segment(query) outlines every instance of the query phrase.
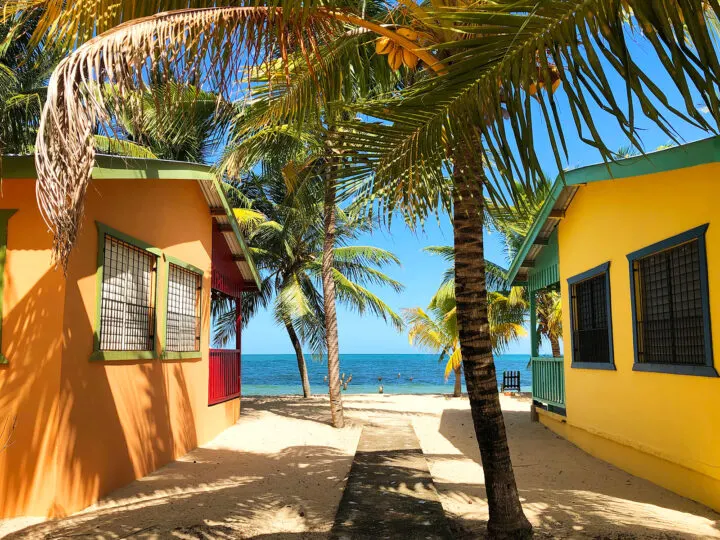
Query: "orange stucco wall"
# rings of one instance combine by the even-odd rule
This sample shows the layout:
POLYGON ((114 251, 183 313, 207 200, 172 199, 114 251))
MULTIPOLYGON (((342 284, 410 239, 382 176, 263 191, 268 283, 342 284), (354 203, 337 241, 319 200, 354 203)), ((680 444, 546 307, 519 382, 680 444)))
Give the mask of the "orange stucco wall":
MULTIPOLYGON (((36 208, 33 181, 4 181, 0 207, 20 209, 10 220, 4 298, 3 349, 11 362, 0 369, 0 411, 18 415, 15 442, 0 458, 0 515, 63 515, 87 506, 106 493, 144 475, 205 442, 238 419, 238 399, 208 408, 207 397, 212 220, 199 186, 193 181, 104 180, 93 182, 89 190, 81 233, 71 258, 66 278, 50 267, 50 238, 36 208), (95 220, 160 249, 163 253, 203 269, 201 352, 198 358, 179 360, 89 361, 93 346, 97 289, 96 276, 98 237, 95 220)), ((164 317, 165 264, 159 264, 157 318, 164 317)))

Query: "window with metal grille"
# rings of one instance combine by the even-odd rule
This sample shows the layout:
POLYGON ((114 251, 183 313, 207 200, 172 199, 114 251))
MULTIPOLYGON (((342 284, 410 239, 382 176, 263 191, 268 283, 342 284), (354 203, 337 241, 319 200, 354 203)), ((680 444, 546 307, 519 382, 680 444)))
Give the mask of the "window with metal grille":
POLYGON ((104 244, 100 320, 100 333, 99 348, 104 351, 149 351, 154 349, 155 325, 155 277, 157 258, 152 253, 105 233, 104 244))
POLYGON ((570 295, 570 314, 572 326, 572 366, 581 368, 614 369, 613 352, 609 273, 609 262, 574 277, 568 280, 570 295))
POLYGON ((695 239, 632 261, 635 287, 635 318, 637 342, 637 359, 639 363, 692 365, 706 365, 706 323, 702 288, 700 242, 695 239))
POLYGON ((200 312, 202 281, 202 275, 172 263, 170 263, 168 273, 168 293, 166 350, 175 352, 200 351, 200 312))

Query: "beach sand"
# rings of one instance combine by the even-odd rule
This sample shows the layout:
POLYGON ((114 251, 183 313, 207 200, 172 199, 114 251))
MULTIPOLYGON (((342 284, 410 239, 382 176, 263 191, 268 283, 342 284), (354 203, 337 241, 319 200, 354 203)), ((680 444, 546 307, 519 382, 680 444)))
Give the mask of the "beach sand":
MULTIPOLYGON (((329 426, 328 398, 267 397, 243 398, 241 420, 207 445, 112 494, 89 509, 64 519, 44 522, 11 534, 9 538, 176 538, 195 539, 253 538, 287 540, 327 539, 364 422, 380 423, 399 415, 409 418, 420 442, 451 527, 457 538, 481 538, 487 518, 483 477, 467 399, 432 395, 364 395, 345 396, 347 427, 339 431, 329 426)), ((720 538, 720 514, 595 459, 536 423, 529 422, 529 398, 501 396, 515 471, 525 511, 540 538, 720 538)), ((3 523, 6 532, 21 521, 3 523)))

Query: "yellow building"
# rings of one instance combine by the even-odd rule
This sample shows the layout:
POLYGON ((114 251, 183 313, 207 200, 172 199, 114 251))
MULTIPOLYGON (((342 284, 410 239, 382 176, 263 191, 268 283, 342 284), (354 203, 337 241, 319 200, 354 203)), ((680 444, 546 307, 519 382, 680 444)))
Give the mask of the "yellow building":
POLYGON ((564 358, 540 357, 537 348, 532 349, 533 399, 540 422, 591 454, 634 474, 720 511, 720 363, 712 345, 720 343, 720 136, 607 165, 601 164, 570 171, 558 179, 509 271, 514 283, 526 283, 531 291, 531 329, 535 330, 535 296, 545 289, 559 289, 562 297, 564 358))

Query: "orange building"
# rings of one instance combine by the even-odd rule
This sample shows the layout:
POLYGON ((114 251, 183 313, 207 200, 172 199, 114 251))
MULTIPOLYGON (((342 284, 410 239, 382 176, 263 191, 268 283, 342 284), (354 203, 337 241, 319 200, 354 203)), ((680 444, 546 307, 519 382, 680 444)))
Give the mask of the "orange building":
POLYGON ((256 290, 260 281, 219 182, 206 166, 168 161, 98 156, 87 198, 83 223, 66 274, 54 267, 51 260, 52 237, 39 212, 35 197, 35 171, 32 157, 5 157, 2 161, 2 182, 0 195, 0 308, 2 315, 0 361, 0 448, 9 434, 10 444, 0 455, 0 518, 24 515, 60 516, 82 509, 110 491, 147 474, 209 440, 238 419, 240 406, 240 338, 232 350, 210 349, 211 300, 225 295, 232 306, 243 290, 256 290))

